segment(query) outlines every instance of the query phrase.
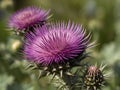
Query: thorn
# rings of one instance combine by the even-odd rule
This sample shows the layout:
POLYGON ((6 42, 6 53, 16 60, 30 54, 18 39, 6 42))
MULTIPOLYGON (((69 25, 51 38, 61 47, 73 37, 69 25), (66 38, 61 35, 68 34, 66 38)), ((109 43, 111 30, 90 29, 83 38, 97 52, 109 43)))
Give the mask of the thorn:
POLYGON ((45 67, 44 69, 45 71, 48 70, 48 67, 45 67))
POLYGON ((34 65, 32 64, 28 64, 30 65, 27 65, 25 69, 27 70, 28 69, 34 67, 34 65))
POLYGON ((91 89, 90 88, 90 86, 87 86, 87 90, 91 89))
POLYGON ((96 42, 98 41, 94 41, 87 46, 87 47, 91 48, 95 47, 99 45, 100 44, 96 42))
POLYGON ((30 69, 32 70, 40 69, 37 67, 35 66, 32 68, 30 69))
POLYGON ((60 66, 59 65, 59 69, 62 69, 64 67, 60 66))
POLYGON ((50 84, 56 75, 56 73, 53 73, 52 77, 50 81, 50 84))
POLYGON ((52 14, 48 16, 47 19, 51 18, 53 15, 52 14))
POLYGON ((62 85, 58 87, 57 90, 61 90, 63 87, 63 85, 62 85))
POLYGON ((102 75, 106 78, 106 79, 110 77, 112 74, 111 72, 108 72, 102 75))
POLYGON ((61 69, 60 73, 60 77, 63 77, 63 71, 61 69))
POLYGON ((41 77, 41 73, 40 71, 38 78, 39 80, 41 77))
POLYGON ((20 32, 16 31, 16 33, 15 31, 16 35, 20 35, 20 32))
POLYGON ((94 88, 93 86, 94 90, 98 90, 97 89, 94 85, 94 88))
POLYGON ((100 69, 102 72, 107 65, 103 64, 105 65, 101 64, 100 67, 100 69))
POLYGON ((80 71, 80 69, 77 69, 74 74, 75 75, 77 75, 80 71))
POLYGON ((53 68, 52 72, 53 70, 53 72, 57 71, 56 68, 53 68))
POLYGON ((38 79, 39 79, 47 75, 47 72, 45 71, 41 71, 39 74, 38 79))
POLYGON ((70 76, 74 76, 72 73, 68 72, 65 73, 70 76))
POLYGON ((49 76, 50 74, 50 72, 47 72, 46 76, 49 76))

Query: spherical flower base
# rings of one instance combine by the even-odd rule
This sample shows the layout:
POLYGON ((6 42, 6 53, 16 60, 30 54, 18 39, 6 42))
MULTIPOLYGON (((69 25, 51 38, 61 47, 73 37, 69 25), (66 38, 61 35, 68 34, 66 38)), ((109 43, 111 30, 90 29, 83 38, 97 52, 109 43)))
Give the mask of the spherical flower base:
POLYGON ((82 64, 80 64, 80 61, 87 57, 88 56, 85 52, 85 54, 81 54, 83 55, 78 57, 81 57, 79 59, 75 59, 70 61, 66 63, 53 64, 48 66, 43 66, 40 64, 33 63, 29 64, 27 68, 29 68, 33 70, 39 70, 40 71, 39 76, 39 78, 41 78, 45 76, 52 75, 53 75, 53 78, 57 75, 61 77, 62 78, 63 77, 63 73, 69 76, 74 76, 70 71, 72 68, 82 66, 82 64))
POLYGON ((13 14, 10 18, 10 19, 8 23, 9 27, 15 29, 16 31, 23 32, 27 30, 33 30, 33 27, 36 27, 41 26, 45 23, 48 18, 49 11, 46 11, 42 9, 35 7, 28 7, 23 9, 22 9, 13 14))
POLYGON ((53 79, 54 77, 55 76, 57 75, 61 77, 63 76, 63 73, 67 75, 71 75, 70 76, 72 75, 69 70, 70 70, 70 66, 66 64, 62 65, 54 65, 50 67, 51 66, 47 67, 44 67, 38 64, 32 63, 28 65, 26 69, 37 70, 39 71, 39 78, 41 78, 45 76, 52 75, 53 75, 53 79))

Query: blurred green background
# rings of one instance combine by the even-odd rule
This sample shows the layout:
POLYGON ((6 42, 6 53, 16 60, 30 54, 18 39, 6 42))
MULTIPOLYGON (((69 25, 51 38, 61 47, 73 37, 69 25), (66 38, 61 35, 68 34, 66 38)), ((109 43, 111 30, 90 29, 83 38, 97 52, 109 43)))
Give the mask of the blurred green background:
POLYGON ((12 33, 12 32, 8 30, 7 24, 7 20, 8 20, 10 15, 15 12, 15 11, 27 6, 37 6, 47 10, 51 8, 52 19, 51 17, 50 21, 66 21, 70 20, 81 24, 86 28, 88 32, 92 32, 92 42, 93 40, 97 41, 98 44, 99 45, 89 50, 93 51, 92 52, 91 56, 94 58, 88 60, 95 65, 96 61, 98 64, 104 63, 108 65, 107 66, 106 70, 112 73, 108 79, 108 83, 106 87, 102 89, 105 90, 120 90, 120 0, 0 0, 0 90, 55 90, 54 86, 49 84, 48 82, 49 82, 47 78, 44 78, 40 80, 37 79, 37 74, 35 71, 27 70, 25 69, 28 63, 27 61, 23 60, 19 50, 21 43, 20 38, 12 33))

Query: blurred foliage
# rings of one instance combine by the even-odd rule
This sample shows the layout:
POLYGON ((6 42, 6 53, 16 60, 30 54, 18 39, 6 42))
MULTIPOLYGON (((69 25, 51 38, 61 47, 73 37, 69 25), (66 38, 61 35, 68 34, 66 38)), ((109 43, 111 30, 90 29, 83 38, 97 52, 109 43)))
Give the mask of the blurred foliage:
POLYGON ((95 58, 90 59, 92 64, 96 63, 96 62, 100 64, 102 62, 108 65, 108 70, 112 73, 108 79, 108 83, 106 87, 102 89, 105 90, 120 90, 120 11, 119 13, 120 7, 120 0, 28 0, 0 0, 0 90, 55 90, 55 88, 49 84, 48 78, 44 78, 40 80, 37 79, 37 72, 28 70, 25 69, 28 63, 28 62, 24 60, 22 55, 21 48, 21 38, 18 37, 8 30, 7 25, 7 21, 10 15, 17 10, 27 6, 38 6, 47 9, 51 9, 51 14, 53 15, 50 21, 56 21, 61 20, 61 21, 65 20, 66 21, 70 20, 81 24, 88 30, 86 31, 92 32, 93 38, 92 36, 92 40, 96 40, 99 45, 96 47, 92 48, 92 52, 91 56, 95 58))

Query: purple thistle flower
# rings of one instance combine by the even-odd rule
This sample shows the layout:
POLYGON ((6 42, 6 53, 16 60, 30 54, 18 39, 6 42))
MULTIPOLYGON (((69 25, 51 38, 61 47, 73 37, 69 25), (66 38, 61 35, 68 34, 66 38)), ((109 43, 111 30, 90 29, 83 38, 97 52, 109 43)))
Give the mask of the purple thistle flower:
POLYGON ((38 64, 40 64, 44 66, 47 66, 55 64, 59 64, 68 62, 76 57, 77 57, 83 53, 88 46, 88 45, 90 38, 90 34, 89 34, 86 36, 84 31, 81 25, 75 25, 74 23, 70 24, 70 21, 68 24, 62 23, 52 25, 49 27, 47 27, 45 26, 38 29, 33 33, 32 32, 26 35, 26 39, 27 41, 25 42, 24 51, 25 57, 29 60, 38 64))
POLYGON ((8 21, 8 26, 11 28, 13 28, 17 30, 23 31, 37 25, 43 25, 46 21, 48 18, 49 11, 46 11, 36 7, 29 7, 22 9, 13 14, 10 18, 9 23, 8 21))

